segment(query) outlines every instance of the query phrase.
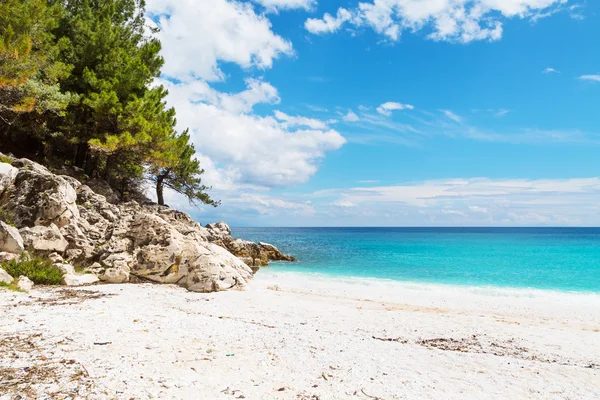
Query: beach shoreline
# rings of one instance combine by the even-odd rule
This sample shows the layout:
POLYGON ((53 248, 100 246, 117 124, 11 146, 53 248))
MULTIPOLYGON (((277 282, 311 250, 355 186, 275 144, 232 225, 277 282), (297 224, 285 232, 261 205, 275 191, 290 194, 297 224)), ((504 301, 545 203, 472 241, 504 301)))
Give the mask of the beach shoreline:
MULTIPOLYGON (((205 294, 191 293, 172 285, 101 285, 78 289, 35 289, 29 294, 0 291, 3 317, 2 343, 8 344, 0 368, 14 368, 14 380, 27 378, 19 369, 55 360, 73 360, 72 367, 83 365, 78 390, 87 390, 87 398, 317 399, 486 398, 597 398, 600 394, 600 295, 591 293, 570 293, 539 290, 469 287, 407 283, 374 279, 334 278, 279 271, 275 267, 262 269, 244 291, 205 294), (30 340, 35 350, 18 350, 18 340, 30 340)), ((59 362, 59 374, 75 373, 59 362)), ((50 392, 58 387, 40 385, 37 389, 50 392)))

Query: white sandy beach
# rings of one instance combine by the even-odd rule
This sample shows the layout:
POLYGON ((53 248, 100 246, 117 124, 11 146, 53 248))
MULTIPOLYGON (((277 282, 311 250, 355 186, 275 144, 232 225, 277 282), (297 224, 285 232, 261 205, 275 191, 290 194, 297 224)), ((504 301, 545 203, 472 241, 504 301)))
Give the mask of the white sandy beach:
POLYGON ((26 398, 149 399, 420 399, 600 399, 600 295, 559 293, 542 291, 432 286, 379 281, 329 279, 277 272, 275 268, 261 270, 246 290, 199 295, 174 286, 138 285, 105 285, 88 287, 75 293, 66 289, 34 289, 29 295, 0 289, 1 324, 0 331, 0 399, 12 399, 17 391, 26 398))

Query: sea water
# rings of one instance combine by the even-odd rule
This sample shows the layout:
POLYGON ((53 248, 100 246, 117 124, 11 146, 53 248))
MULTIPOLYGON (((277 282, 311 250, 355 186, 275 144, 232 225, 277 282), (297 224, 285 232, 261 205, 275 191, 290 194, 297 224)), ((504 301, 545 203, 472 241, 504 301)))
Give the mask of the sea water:
POLYGON ((381 278, 407 282, 545 289, 565 291, 600 292, 600 228, 233 228, 233 236, 249 240, 266 242, 276 245, 281 250, 298 258, 299 263, 273 263, 270 268, 283 271, 314 273, 339 277, 358 277, 381 278))

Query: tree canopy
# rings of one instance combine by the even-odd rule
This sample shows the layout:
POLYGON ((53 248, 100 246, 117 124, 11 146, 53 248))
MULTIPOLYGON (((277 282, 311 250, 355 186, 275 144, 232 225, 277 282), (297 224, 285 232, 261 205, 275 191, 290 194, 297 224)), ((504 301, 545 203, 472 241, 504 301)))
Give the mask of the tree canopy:
POLYGON ((154 85, 164 62, 160 55, 161 45, 145 25, 145 0, 6 0, 0 3, 0 138, 13 152, 39 159, 49 164, 68 165, 82 169, 89 178, 103 178, 124 197, 130 192, 139 192, 143 181, 152 181, 155 185, 160 204, 164 204, 163 192, 166 187, 184 195, 194 204, 199 202, 217 206, 206 192, 208 188, 201 183, 202 171, 187 130, 178 134, 176 128, 175 110, 167 106, 165 99, 168 94, 164 87, 154 85))

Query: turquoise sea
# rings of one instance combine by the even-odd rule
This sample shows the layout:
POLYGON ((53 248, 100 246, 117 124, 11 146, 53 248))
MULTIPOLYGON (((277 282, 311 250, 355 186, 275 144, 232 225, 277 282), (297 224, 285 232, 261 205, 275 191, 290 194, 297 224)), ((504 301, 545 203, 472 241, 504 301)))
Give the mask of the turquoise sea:
POLYGON ((233 236, 250 240, 267 242, 278 246, 282 251, 293 255, 299 259, 299 263, 274 263, 271 268, 283 271, 305 272, 336 276, 380 278, 411 282, 461 285, 548 289, 564 291, 600 292, 600 228, 233 228, 233 236))

